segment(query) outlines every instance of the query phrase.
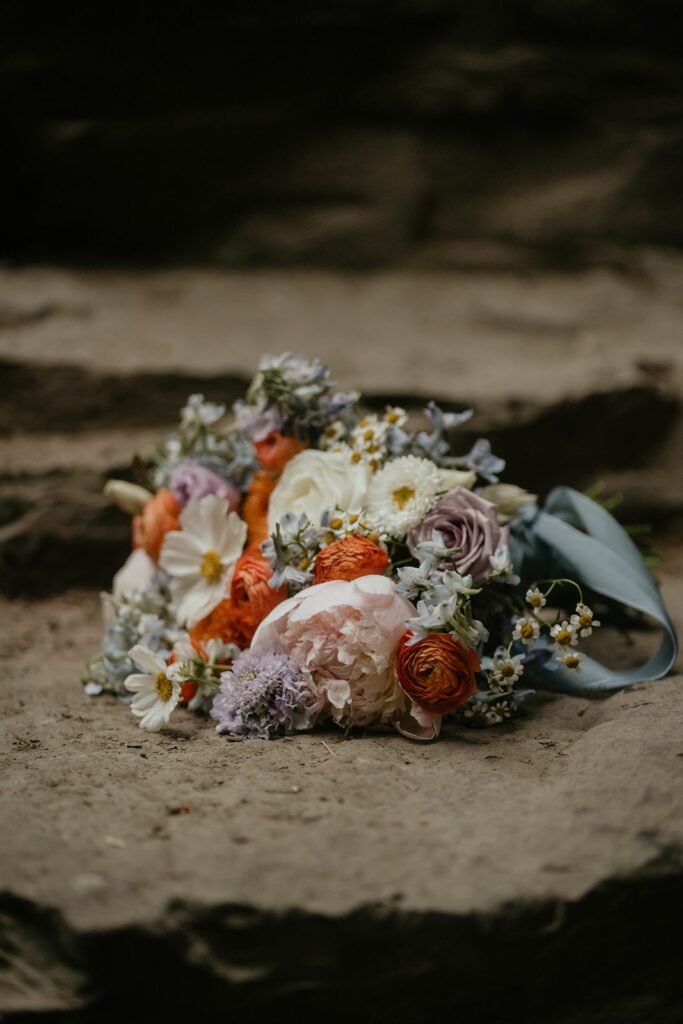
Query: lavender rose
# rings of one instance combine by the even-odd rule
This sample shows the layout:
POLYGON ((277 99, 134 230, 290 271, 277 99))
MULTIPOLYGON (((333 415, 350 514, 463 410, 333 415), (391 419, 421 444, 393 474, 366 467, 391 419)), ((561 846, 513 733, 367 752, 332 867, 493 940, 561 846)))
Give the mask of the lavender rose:
POLYGON ((170 479, 169 488, 171 492, 183 507, 191 501, 198 500, 208 495, 214 495, 227 499, 229 506, 228 511, 237 511, 240 500, 239 492, 234 486, 211 471, 188 458, 173 473, 170 479))
POLYGON ((434 529, 443 536, 445 546, 449 548, 456 547, 461 549, 456 559, 457 570, 464 575, 471 575, 475 583, 484 578, 491 570, 490 558, 499 546, 508 543, 509 529, 499 525, 495 505, 476 494, 462 487, 457 487, 443 496, 421 524, 410 531, 407 540, 409 550, 414 557, 419 557, 417 545, 431 539, 434 529))

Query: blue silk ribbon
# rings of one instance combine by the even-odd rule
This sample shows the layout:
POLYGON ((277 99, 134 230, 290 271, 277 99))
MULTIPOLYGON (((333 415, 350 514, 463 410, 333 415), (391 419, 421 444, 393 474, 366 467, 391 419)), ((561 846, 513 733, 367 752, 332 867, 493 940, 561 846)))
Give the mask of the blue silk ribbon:
POLYGON ((598 596, 603 596, 651 617, 663 627, 663 636, 657 652, 638 668, 615 672, 589 656, 581 663, 581 671, 570 670, 555 662, 530 664, 524 678, 531 677, 540 688, 577 694, 606 693, 645 681, 659 679, 670 671, 677 657, 677 641, 675 629, 664 605, 657 585, 635 545, 619 524, 606 510, 584 495, 568 487, 559 486, 550 493, 543 508, 532 507, 512 525, 510 546, 513 563, 525 586, 536 580, 562 577, 572 579, 598 596))

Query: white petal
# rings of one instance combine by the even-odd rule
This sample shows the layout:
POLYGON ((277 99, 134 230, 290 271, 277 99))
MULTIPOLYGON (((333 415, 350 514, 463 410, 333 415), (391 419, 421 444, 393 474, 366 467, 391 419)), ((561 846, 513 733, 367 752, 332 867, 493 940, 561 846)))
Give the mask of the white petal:
POLYGON ((152 684, 153 677, 148 674, 130 674, 125 680, 124 684, 127 689, 132 692, 136 692, 146 688, 152 684))
POLYGON ((159 699, 155 689, 151 689, 139 693, 134 699, 131 706, 133 713, 137 715, 143 713, 154 705, 159 699))
POLYGON ((199 621, 205 617, 225 598, 225 588, 222 580, 215 584, 211 584, 201 578, 188 588, 178 601, 177 616, 179 623, 190 628, 194 627, 199 621))
POLYGON ((135 645, 129 652, 129 656, 134 663, 145 672, 155 676, 160 672, 164 672, 166 665, 164 659, 147 648, 141 645, 135 645))
POLYGON ((247 525, 235 512, 231 512, 227 519, 223 523, 221 528, 222 532, 217 548, 223 562, 234 562, 240 557, 247 537, 247 525))
POLYGON ((189 502, 181 514, 180 519, 183 530, 201 541, 205 549, 212 547, 213 533, 212 524, 227 517, 229 506, 227 499, 212 495, 208 495, 198 500, 189 502))
POLYGON ((158 731, 165 723, 164 710, 162 702, 157 702, 142 718, 140 722, 141 727, 150 731, 158 731))
POLYGON ((173 576, 197 575, 200 567, 202 556, 206 548, 195 536, 179 531, 172 531, 166 534, 160 555, 159 561, 160 567, 173 576))

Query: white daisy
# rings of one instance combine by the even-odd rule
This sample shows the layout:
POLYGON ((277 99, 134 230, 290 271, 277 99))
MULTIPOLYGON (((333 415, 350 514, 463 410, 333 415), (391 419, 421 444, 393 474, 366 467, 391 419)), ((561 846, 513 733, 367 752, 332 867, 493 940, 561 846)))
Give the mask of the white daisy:
POLYGON ((501 724, 506 718, 510 718, 510 709, 506 702, 500 702, 491 706, 486 710, 485 715, 486 721, 490 724, 501 724))
POLYGON ((586 605, 580 602, 576 607, 576 613, 571 616, 570 623, 579 630, 581 638, 591 636, 593 628, 597 628, 601 625, 600 621, 594 619, 594 612, 586 605))
POLYGON ((517 682, 524 672, 524 667, 520 656, 501 659, 497 659, 494 663, 492 672, 489 679, 493 690, 509 689, 517 682))
POLYGON ((438 468, 429 460, 409 455, 391 461, 372 477, 367 494, 367 515, 383 533, 395 538, 401 538, 422 521, 435 504, 441 487, 441 478, 438 468))
POLYGON ((141 645, 137 645, 129 652, 129 656, 142 671, 142 674, 130 674, 125 681, 125 687, 135 694, 131 706, 132 713, 140 719, 140 727, 152 731, 157 731, 166 725, 180 698, 180 684, 174 676, 174 666, 168 666, 162 657, 141 645))
POLYGON ((531 617, 520 617, 515 624, 512 636, 513 640, 521 640, 525 645, 532 646, 540 636, 540 625, 538 621, 531 617))
POLYGON ((566 620, 553 626, 550 631, 555 646, 559 651, 563 648, 578 645, 578 639, 576 631, 576 626, 566 620))
POLYGON ((527 589, 525 597, 526 602, 533 608, 538 611, 546 605, 547 601, 546 597, 538 587, 527 589))
POLYGON ((180 515, 181 531, 173 531, 166 534, 159 561, 160 566, 171 576, 171 590, 175 601, 178 623, 191 628, 211 612, 225 597, 231 581, 235 564, 242 552, 247 532, 247 525, 233 512, 228 513, 228 500, 214 495, 209 495, 188 504, 180 515))
POLYGON ((581 661, 585 660, 585 656, 582 652, 568 650, 558 655, 555 660, 570 670, 581 671, 581 661))

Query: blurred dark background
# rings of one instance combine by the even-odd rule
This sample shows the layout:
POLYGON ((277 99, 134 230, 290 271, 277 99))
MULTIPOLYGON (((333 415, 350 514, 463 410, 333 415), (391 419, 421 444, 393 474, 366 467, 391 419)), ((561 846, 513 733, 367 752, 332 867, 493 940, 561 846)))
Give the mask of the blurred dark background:
POLYGON ((634 244, 679 247, 683 242, 683 209, 678 199, 683 163, 683 4, 678 0, 465 0, 359 0, 211 5, 194 3, 39 3, 5 0, 0 10, 4 188, 0 257, 5 261, 146 264, 213 262, 226 266, 273 265, 481 267, 622 263, 634 244))

